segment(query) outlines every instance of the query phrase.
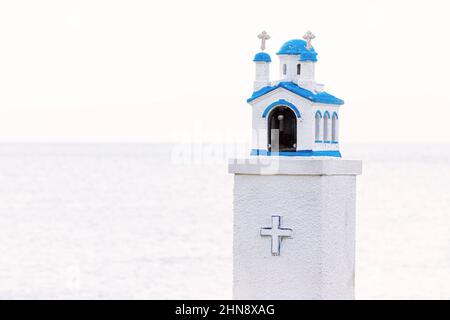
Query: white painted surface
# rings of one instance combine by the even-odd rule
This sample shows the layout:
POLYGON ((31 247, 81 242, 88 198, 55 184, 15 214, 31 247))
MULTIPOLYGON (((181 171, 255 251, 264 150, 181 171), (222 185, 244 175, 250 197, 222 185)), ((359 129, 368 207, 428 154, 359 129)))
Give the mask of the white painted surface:
POLYGON ((299 157, 279 157, 271 156, 267 157, 261 156, 254 157, 239 159, 233 159, 229 160, 229 172, 236 174, 251 174, 274 175, 278 174, 287 175, 360 175, 362 172, 362 162, 358 160, 330 159, 311 159, 299 157))
POLYGON ((309 61, 299 61, 300 55, 278 55, 279 59, 279 80, 274 82, 286 81, 290 81, 296 83, 308 83, 309 85, 307 89, 310 90, 315 90, 316 86, 315 79, 315 62, 309 61), (301 66, 301 71, 299 75, 297 72, 297 66, 299 63, 301 66), (286 65, 286 73, 284 73, 284 65, 286 65))
MULTIPOLYGON (((315 91, 316 89, 315 74, 315 62, 309 61, 302 61, 301 64, 301 73, 297 78, 293 79, 293 81, 298 83, 298 85, 311 91, 315 91)), ((321 89, 323 92, 323 85, 321 85, 321 89)))
POLYGON ((261 164, 237 164, 233 161, 229 166, 230 172, 235 173, 234 182, 233 285, 234 299, 354 299, 355 199, 356 175, 361 173, 361 161, 326 160, 282 159, 279 163, 280 167, 280 174, 267 175, 255 174, 261 168, 261 164), (283 225, 293 230, 292 239, 283 239, 281 243, 281 254, 277 256, 272 255, 270 243, 265 238, 261 238, 259 231, 262 226, 270 225, 273 214, 283 216, 283 225))
POLYGON ((297 82, 299 79, 299 75, 297 75, 297 64, 302 63, 297 59, 299 59, 300 55, 288 55, 282 54, 284 55, 278 55, 279 59, 279 77, 280 81, 290 81, 297 82), (284 65, 286 65, 286 74, 284 71, 284 65))
POLYGON ((266 86, 270 86, 270 66, 269 68, 270 63, 265 62, 261 61, 256 61, 255 64, 255 76, 254 87, 254 91, 256 91, 266 86))

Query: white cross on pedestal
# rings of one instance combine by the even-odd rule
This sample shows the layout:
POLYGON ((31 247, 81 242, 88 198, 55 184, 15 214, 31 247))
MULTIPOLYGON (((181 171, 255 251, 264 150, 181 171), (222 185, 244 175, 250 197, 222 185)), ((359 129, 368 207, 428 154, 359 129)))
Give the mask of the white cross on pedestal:
POLYGON ((272 227, 261 228, 260 233, 261 236, 271 236, 271 247, 272 255, 276 256, 280 255, 280 251, 281 241, 283 237, 292 237, 292 229, 285 228, 281 228, 281 216, 272 216, 272 227))
POLYGON ((266 40, 269 40, 270 38, 270 37, 267 33, 266 31, 262 31, 261 34, 258 35, 258 38, 261 39, 261 50, 265 51, 265 46, 266 40))

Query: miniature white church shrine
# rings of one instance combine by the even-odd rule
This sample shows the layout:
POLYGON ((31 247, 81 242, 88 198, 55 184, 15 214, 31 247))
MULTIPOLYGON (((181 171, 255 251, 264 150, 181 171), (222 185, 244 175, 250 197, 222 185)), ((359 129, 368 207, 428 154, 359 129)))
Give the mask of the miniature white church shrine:
POLYGON ((271 59, 270 55, 264 52, 266 40, 270 38, 264 30, 258 37, 262 42, 261 51, 254 56, 255 70, 254 92, 247 101, 252 107, 252 123, 253 133, 251 154, 268 156, 272 155, 285 156, 317 156, 340 157, 338 136, 339 126, 339 108, 345 102, 324 91, 324 85, 316 82, 315 77, 315 66, 317 62, 317 54, 310 42, 316 37, 310 32, 305 33, 304 40, 297 39, 291 40, 283 44, 278 52, 280 80, 270 82, 270 67, 271 59))
MULTIPOLYGON (((232 159, 229 164, 229 172, 234 174, 233 209, 233 295, 235 299, 353 299, 354 295, 356 176, 362 172, 362 161, 342 159, 339 150, 339 109, 343 101, 325 92, 323 85, 316 83, 314 73, 318 55, 310 42, 316 37, 308 31, 302 40, 291 40, 285 43, 277 53, 280 60, 280 80, 271 83, 269 75, 270 56, 265 51, 255 54, 256 76, 253 95, 247 101, 252 107, 252 121, 253 135, 251 156, 244 159, 232 159)), ((266 31, 257 36, 261 41, 261 50, 265 50, 266 41, 270 38, 266 31)))

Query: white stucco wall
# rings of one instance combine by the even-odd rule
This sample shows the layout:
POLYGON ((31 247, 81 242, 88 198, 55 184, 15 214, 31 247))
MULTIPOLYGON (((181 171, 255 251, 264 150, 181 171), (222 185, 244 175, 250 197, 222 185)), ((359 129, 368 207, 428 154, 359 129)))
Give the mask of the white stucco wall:
POLYGON ((256 91, 266 86, 270 85, 270 64, 266 62, 258 61, 256 62, 255 63, 255 76, 254 87, 254 91, 256 91))
POLYGON ((315 87, 315 63, 311 61, 299 61, 299 55, 279 55, 279 76, 280 81, 291 81, 297 84, 298 83, 307 84, 308 90, 313 90, 315 87), (299 76, 297 73, 297 66, 299 63, 301 66, 301 71, 299 76), (284 69, 283 65, 286 65, 286 74, 284 74, 283 69, 284 69))
POLYGON ((355 203, 355 191, 356 175, 361 173, 361 162, 344 160, 311 160, 273 157, 265 159, 262 164, 249 164, 242 160, 230 163, 229 171, 235 174, 234 183, 233 286, 234 299, 354 299, 355 203), (260 232, 261 227, 270 227, 272 215, 282 216, 282 227, 292 229, 292 238, 281 239, 280 256, 272 255, 270 238, 261 237, 260 232), (263 168, 279 166, 271 175, 263 168))
POLYGON ((299 80, 302 81, 315 81, 315 63, 311 61, 304 61, 299 63, 301 63, 301 73, 299 77, 299 80))
POLYGON ((301 64, 301 62, 297 60, 299 59, 299 55, 279 55, 279 79, 282 81, 292 81, 296 83, 299 79, 300 75, 297 75, 297 64, 301 64), (283 70, 285 63, 286 65, 286 74, 284 74, 283 70))
POLYGON ((295 80, 298 85, 308 90, 312 91, 316 90, 317 84, 316 86, 315 75, 315 63, 311 61, 303 61, 305 62, 301 62, 301 73, 295 80))

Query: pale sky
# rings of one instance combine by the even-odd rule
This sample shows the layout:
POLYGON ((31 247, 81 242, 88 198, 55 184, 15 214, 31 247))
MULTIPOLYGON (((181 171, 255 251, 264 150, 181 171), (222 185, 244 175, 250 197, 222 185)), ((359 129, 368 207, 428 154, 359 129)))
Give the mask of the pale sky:
POLYGON ((340 112, 340 140, 347 142, 406 143, 450 143, 450 91, 447 78, 450 73, 449 0, 406 1, 263 1, 144 1, 126 0, 50 1, 2 0, 0 7, 0 142, 142 142, 171 141, 192 136, 195 132, 218 139, 230 133, 246 134, 251 130, 250 107, 245 101, 251 94, 254 74, 253 57, 259 50, 258 33, 266 29, 271 36, 266 51, 272 55, 272 80, 278 79, 278 60, 275 53, 285 41, 301 37, 309 29, 317 35, 313 43, 319 55, 316 70, 317 81, 324 84, 327 91, 346 101, 340 112))

